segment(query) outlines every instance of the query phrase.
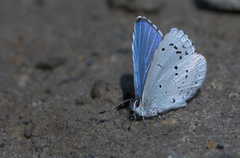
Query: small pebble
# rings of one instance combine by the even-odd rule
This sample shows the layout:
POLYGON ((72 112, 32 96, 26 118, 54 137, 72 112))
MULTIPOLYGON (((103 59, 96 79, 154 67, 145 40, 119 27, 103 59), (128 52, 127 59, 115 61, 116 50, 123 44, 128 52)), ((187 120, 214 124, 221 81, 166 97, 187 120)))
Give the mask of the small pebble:
POLYGON ((214 88, 212 89, 221 90, 223 89, 223 85, 217 81, 215 80, 211 82, 211 86, 214 88))
POLYGON ((18 37, 14 39, 13 38, 13 42, 14 46, 18 47, 23 41, 23 37, 18 37))
POLYGON ((96 51, 94 51, 90 53, 90 56, 93 57, 99 58, 100 57, 100 53, 96 51))
POLYGON ((46 94, 51 94, 51 89, 50 88, 46 88, 45 91, 46 94))
POLYGON ((37 62, 35 66, 36 68, 44 70, 51 70, 55 68, 57 66, 65 64, 66 60, 66 58, 64 57, 48 57, 50 58, 42 59, 38 61, 37 62))
POLYGON ((213 141, 215 140, 209 140, 206 147, 208 148, 206 149, 212 149, 216 148, 217 144, 213 141))
POLYGON ((81 62, 82 61, 84 60, 84 55, 79 55, 78 58, 81 62))
POLYGON ((38 105, 37 102, 32 102, 32 106, 34 107, 38 105))
POLYGON ((32 137, 32 132, 31 132, 28 130, 27 129, 24 133, 24 135, 27 139, 28 138, 32 137))
POLYGON ((36 149, 37 152, 43 151, 43 150, 45 146, 40 145, 40 147, 39 145, 36 149))
POLYGON ((231 92, 228 96, 229 99, 240 99, 239 97, 240 95, 237 93, 231 92))
POLYGON ((28 121, 23 121, 23 124, 28 125, 29 125, 30 122, 28 121))
POLYGON ((175 119, 167 119, 163 121, 162 120, 162 124, 169 125, 173 124, 177 124, 179 122, 175 119))
POLYGON ((0 144, 0 148, 2 148, 6 145, 3 143, 2 143, 0 144))
POLYGON ((219 144, 217 144, 216 148, 219 149, 223 149, 225 147, 223 145, 219 144))
POLYGON ((17 77, 17 82, 19 87, 26 87, 26 85, 29 80, 29 76, 27 75, 21 75, 17 77))

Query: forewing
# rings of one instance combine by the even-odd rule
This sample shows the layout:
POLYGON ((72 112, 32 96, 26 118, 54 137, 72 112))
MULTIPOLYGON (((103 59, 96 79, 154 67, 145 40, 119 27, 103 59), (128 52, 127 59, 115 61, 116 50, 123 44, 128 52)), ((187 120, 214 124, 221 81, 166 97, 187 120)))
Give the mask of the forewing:
POLYGON ((162 34, 161 32, 157 30, 156 26, 152 24, 150 20, 146 19, 145 17, 139 16, 136 21, 134 29, 133 38, 132 51, 133 49, 133 56, 134 76, 135 97, 140 98, 142 97, 142 93, 146 77, 151 63, 155 52, 157 49, 159 45, 162 40, 162 34))
POLYGON ((194 95, 205 79, 207 67, 205 58, 201 55, 195 52, 195 48, 190 40, 187 35, 183 33, 183 31, 173 28, 164 38, 156 52, 150 67, 144 88, 142 101, 143 105, 151 109, 156 108, 158 112, 162 112, 184 106, 186 105, 186 101, 194 95))

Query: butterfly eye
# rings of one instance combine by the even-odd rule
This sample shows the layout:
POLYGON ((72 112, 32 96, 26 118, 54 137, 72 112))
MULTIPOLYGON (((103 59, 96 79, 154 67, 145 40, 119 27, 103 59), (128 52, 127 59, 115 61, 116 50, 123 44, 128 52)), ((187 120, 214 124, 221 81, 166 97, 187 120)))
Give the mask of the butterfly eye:
POLYGON ((135 105, 135 107, 139 107, 139 100, 136 100, 135 105))

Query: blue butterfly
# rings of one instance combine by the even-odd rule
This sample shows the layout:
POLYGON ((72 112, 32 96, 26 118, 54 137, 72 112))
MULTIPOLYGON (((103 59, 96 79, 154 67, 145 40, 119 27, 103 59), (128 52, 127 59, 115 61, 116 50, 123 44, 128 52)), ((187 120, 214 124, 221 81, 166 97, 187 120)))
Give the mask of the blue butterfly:
MULTIPOLYGON (((158 116, 157 114, 181 107, 186 106, 186 101, 195 95, 196 91, 202 84, 206 76, 207 66, 205 58, 201 55, 196 53, 196 50, 188 36, 181 30, 175 28, 171 29, 163 38, 162 34, 152 22, 145 17, 139 16, 136 20, 133 36, 133 42, 132 46, 133 54, 134 77, 135 97, 134 102, 132 105, 133 114, 141 116, 144 118, 147 117, 158 116)), ((106 111, 108 111, 127 101, 131 101, 133 99, 129 99, 106 111)))

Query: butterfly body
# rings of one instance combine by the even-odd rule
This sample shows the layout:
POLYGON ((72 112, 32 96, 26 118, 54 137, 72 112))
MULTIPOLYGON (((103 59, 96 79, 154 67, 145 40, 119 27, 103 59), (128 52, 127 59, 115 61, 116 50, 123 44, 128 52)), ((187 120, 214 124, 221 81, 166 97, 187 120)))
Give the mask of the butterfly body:
POLYGON ((196 50, 191 41, 185 33, 179 29, 173 28, 163 37, 161 32, 145 17, 139 16, 136 21, 133 37, 133 43, 132 47, 133 51, 134 79, 135 95, 137 99, 132 106, 133 112, 143 117, 148 117, 157 116, 158 113, 162 113, 172 109, 175 109, 181 107, 186 106, 186 100, 187 100, 194 96, 197 90, 202 84, 205 78, 207 69, 205 58, 201 55, 196 53, 196 50))

